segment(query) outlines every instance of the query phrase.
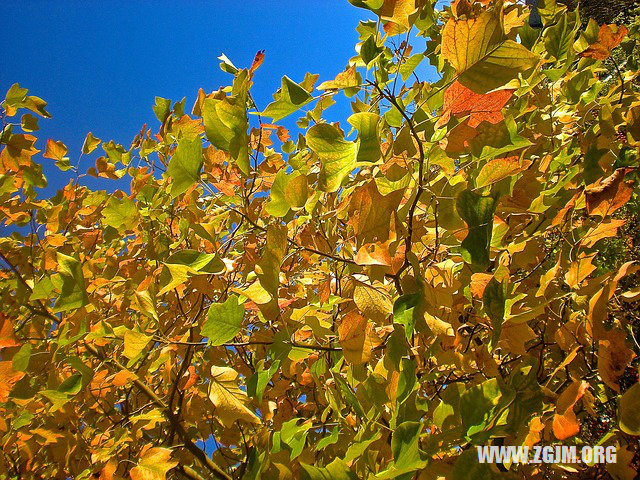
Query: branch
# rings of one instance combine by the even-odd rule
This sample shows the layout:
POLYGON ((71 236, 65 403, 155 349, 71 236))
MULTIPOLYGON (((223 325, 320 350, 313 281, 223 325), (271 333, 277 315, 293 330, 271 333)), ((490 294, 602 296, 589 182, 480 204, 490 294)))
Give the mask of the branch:
MULTIPOLYGON (((155 405, 162 410, 165 416, 175 430, 187 449, 193 454, 196 459, 212 473, 216 478, 224 480, 233 480, 231 477, 199 448, 193 442, 189 437, 183 426, 179 423, 167 406, 153 390, 152 390, 136 376, 133 381, 137 388, 155 405)), ((115 359, 109 359, 102 355, 92 346, 85 342, 85 348, 95 357, 101 361, 105 362, 109 362, 116 366, 120 371, 126 368, 115 359)))

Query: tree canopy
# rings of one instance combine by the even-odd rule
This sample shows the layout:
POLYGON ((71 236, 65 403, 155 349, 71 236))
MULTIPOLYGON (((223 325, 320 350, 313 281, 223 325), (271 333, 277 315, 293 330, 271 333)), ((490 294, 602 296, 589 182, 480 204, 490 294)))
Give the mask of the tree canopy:
POLYGON ((81 152, 69 152, 61 139, 37 140, 38 117, 47 119, 46 102, 15 83, 1 104, 0 219, 11 232, 0 238, 0 479, 329 479, 445 479, 634 477, 639 464, 640 386, 638 382, 640 270, 636 245, 640 124, 637 61, 618 66, 619 52, 634 52, 639 26, 582 22, 578 13, 550 0, 537 2, 542 28, 529 26, 529 6, 510 0, 458 0, 439 11, 432 0, 349 0, 378 19, 359 23, 356 53, 333 79, 284 77, 270 104, 257 106, 250 92, 263 52, 245 69, 220 56, 230 84, 211 93, 201 89, 190 113, 184 103, 158 97, 153 108, 160 127, 144 126, 128 147, 87 134, 81 152), (479 465, 475 445, 616 445, 618 463, 605 465, 479 465), (50 198, 43 198, 42 162, 54 162, 70 182, 50 198), (323 120, 323 113, 346 95, 353 113, 338 124, 323 120), (125 191, 91 190, 82 181, 87 175, 131 186, 125 191), (88 170, 70 159, 103 151, 88 170), (435 70, 433 82, 419 77, 426 64, 435 70), (283 127, 282 118, 298 116, 295 130, 283 127))

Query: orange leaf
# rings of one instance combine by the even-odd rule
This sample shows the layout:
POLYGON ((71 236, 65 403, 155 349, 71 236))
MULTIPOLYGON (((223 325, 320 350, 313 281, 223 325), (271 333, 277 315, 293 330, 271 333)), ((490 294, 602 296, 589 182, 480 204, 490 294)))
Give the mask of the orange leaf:
POLYGON ((615 237, 617 234, 618 228, 622 226, 627 222, 623 219, 612 219, 606 223, 601 223, 589 230, 582 239, 582 246, 588 248, 593 246, 600 240, 606 238, 615 237))
POLYGON ((628 32, 628 29, 623 25, 619 26, 613 25, 603 24, 600 28, 597 42, 591 45, 585 50, 579 54, 581 56, 601 60, 608 58, 612 50, 619 45, 628 32), (616 27, 616 32, 613 31, 612 27, 616 27))
POLYGON ((470 290, 473 297, 481 299, 483 295, 485 289, 490 280, 493 278, 493 274, 481 273, 476 273, 471 276, 470 290))
POLYGON ((599 215, 603 217, 611 214, 624 205, 631 197, 633 190, 631 181, 627 182, 624 181, 624 175, 631 169, 619 168, 610 176, 596 183, 589 186, 585 189, 586 202, 587 210, 590 215, 599 215))
POLYGON ((597 268, 592 264, 595 254, 588 256, 583 256, 577 259, 577 261, 572 262, 565 276, 565 280, 569 287, 574 288, 576 287, 593 272, 597 268))
POLYGON ((10 318, 1 313, 0 314, 0 349, 13 347, 20 346, 20 344, 15 337, 13 333, 13 326, 10 318))
POLYGON ((574 381, 569 387, 564 390, 557 400, 556 409, 556 413, 553 419, 553 428, 554 434, 558 439, 563 440, 577 434, 580 430, 580 426, 573 410, 574 405, 581 399, 588 387, 588 382, 574 381))
POLYGON ((64 143, 60 141, 53 141, 52 139, 48 139, 45 151, 46 152, 42 155, 46 158, 57 160, 61 160, 65 157, 68 152, 68 150, 64 143))
POLYGON ((483 94, 476 93, 456 81, 444 92, 444 100, 443 113, 436 125, 438 127, 444 125, 449 119, 451 115, 469 115, 468 126, 475 129, 482 121, 486 121, 492 124, 496 124, 504 119, 501 110, 513 94, 514 90, 499 90, 483 94))
POLYGON ((0 361, 0 403, 6 402, 13 387, 26 373, 18 371, 13 370, 12 361, 0 361))
POLYGON ((256 54, 249 70, 251 72, 253 72, 258 69, 263 62, 265 57, 265 50, 261 50, 256 53, 256 54))

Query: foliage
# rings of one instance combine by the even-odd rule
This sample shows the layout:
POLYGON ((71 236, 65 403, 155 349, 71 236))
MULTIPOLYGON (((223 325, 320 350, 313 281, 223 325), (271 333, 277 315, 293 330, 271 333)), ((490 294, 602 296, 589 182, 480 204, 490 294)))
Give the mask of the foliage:
POLYGON ((271 104, 258 109, 251 95, 253 75, 265 56, 261 51, 249 69, 240 69, 224 56, 220 67, 231 75, 230 85, 212 93, 201 90, 189 115, 183 103, 158 98, 153 109, 161 125, 157 132, 144 126, 128 148, 88 135, 81 153, 105 152, 85 174, 71 164, 65 144, 49 139, 42 157, 77 176, 52 198, 41 198, 37 190, 46 186, 36 147, 37 116, 48 117, 45 102, 15 84, 4 98, 0 162, 0 217, 14 232, 1 238, 0 313, 0 478, 151 479, 176 478, 334 478, 483 478, 501 475, 495 466, 477 465, 474 445, 601 444, 618 446, 617 465, 500 465, 512 478, 634 477, 638 462, 638 286, 637 248, 626 225, 637 210, 637 162, 640 143, 640 100, 629 65, 619 81, 601 82, 598 76, 613 50, 636 40, 637 30, 588 22, 584 29, 577 14, 549 0, 537 4, 545 29, 529 27, 529 8, 517 2, 458 2, 439 12, 429 0, 350 0, 379 18, 358 25, 359 41, 345 71, 317 85, 318 76, 309 74, 299 83, 285 76, 271 104), (344 94, 354 111, 343 125, 323 122, 322 113, 344 94), (128 192, 93 191, 80 183, 85 175, 131 184, 128 192), (301 111, 298 136, 274 122, 301 111), (427 62, 438 70, 436 82, 419 80, 427 62), (612 247, 629 253, 621 263, 605 256, 612 247))

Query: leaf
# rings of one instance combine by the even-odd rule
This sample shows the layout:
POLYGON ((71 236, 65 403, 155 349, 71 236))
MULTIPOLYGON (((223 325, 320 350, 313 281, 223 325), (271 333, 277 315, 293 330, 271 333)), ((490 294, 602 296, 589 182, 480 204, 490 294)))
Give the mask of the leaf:
POLYGON ((7 348, 15 347, 21 345, 15 337, 13 330, 13 324, 10 318, 4 314, 0 312, 0 350, 7 348))
POLYGON ((318 467, 301 462, 300 465, 303 471, 303 480, 356 480, 358 479, 357 475, 350 470, 345 462, 339 458, 335 458, 325 467, 318 467))
POLYGON ((57 257, 60 279, 62 280, 61 287, 61 292, 55 302, 53 309, 54 313, 66 311, 80 308, 88 304, 89 300, 86 291, 85 282, 82 271, 82 266, 78 259, 57 252, 57 257))
POLYGON ((230 154, 231 159, 246 176, 249 172, 249 137, 247 133, 248 127, 248 120, 245 106, 241 104, 238 98, 230 97, 219 99, 206 97, 203 103, 202 114, 206 136, 212 145, 230 154))
POLYGON ((625 370, 635 356, 632 350, 627 346, 626 339, 626 333, 622 330, 612 330, 606 333, 606 338, 599 341, 598 356, 598 371, 604 383, 615 391, 620 393, 619 379, 623 375, 625 370))
POLYGON ((394 458, 394 462, 397 468, 403 471, 412 471, 420 469, 424 467, 426 463, 422 458, 419 447, 419 441, 422 424, 419 422, 404 422, 397 426, 393 433, 391 441, 391 448, 394 458))
POLYGON ((579 284, 587 278, 596 268, 596 266, 592 264, 595 254, 588 256, 582 254, 576 261, 572 262, 565 276, 565 281, 570 288, 577 288, 579 284))
POLYGON ((573 407, 584 394, 588 388, 589 383, 581 381, 575 381, 561 393, 556 403, 556 414, 554 415, 552 424, 554 435, 560 440, 564 440, 578 434, 580 430, 580 425, 577 420, 573 407))
POLYGON ((265 57, 265 50, 261 50, 256 53, 256 54, 249 70, 251 72, 255 72, 260 66, 263 62, 265 57))
POLYGON ((460 396, 460 412, 462 419, 462 427, 467 437, 471 437, 477 436, 477 442, 481 443, 485 437, 481 435, 476 435, 481 432, 488 431, 494 424, 503 409, 507 407, 513 399, 512 393, 500 386, 496 378, 491 378, 478 385, 470 387, 460 396))
POLYGON ((153 338, 151 335, 147 335, 141 332, 131 330, 127 330, 124 334, 124 350, 123 355, 129 359, 132 360, 136 358, 153 338))
POLYGON ((415 328, 416 323, 420 315, 420 308, 422 300, 422 296, 419 292, 412 294, 406 294, 399 297, 395 302, 393 306, 393 321, 404 326, 404 328, 407 340, 411 338, 415 328))
POLYGON ((386 242, 391 232, 390 224, 393 213, 397 207, 402 197, 402 190, 395 191, 385 196, 380 194, 375 181, 369 181, 364 185, 357 187, 352 193, 347 210, 349 218, 348 222, 352 227, 360 243, 381 242, 386 242))
POLYGON ((356 305, 362 314, 378 323, 383 323, 389 314, 391 314, 393 308, 387 292, 383 288, 382 284, 377 284, 369 285, 365 283, 357 281, 355 285, 353 297, 356 305))
POLYGON ((583 247, 588 248, 593 247, 599 240, 616 236, 618 232, 618 228, 622 227, 626 223, 626 219, 611 219, 607 222, 602 222, 588 230, 586 234, 582 237, 581 244, 583 247))
POLYGON ((309 148, 317 154, 321 163, 321 167, 319 183, 320 189, 329 193, 337 191, 340 187, 343 181, 353 169, 355 165, 357 154, 357 148, 356 144, 344 140, 343 135, 337 127, 325 123, 321 123, 312 127, 307 131, 306 138, 309 148))
POLYGON ((492 160, 484 164, 476 178, 476 187, 479 188, 495 183, 506 178, 510 177, 523 170, 529 165, 527 163, 521 164, 518 156, 511 156, 513 157, 501 158, 492 160))
POLYGON ((391 22, 401 28, 394 29, 394 33, 399 34, 409 29, 410 27, 409 17, 416 11, 416 4, 415 0, 385 0, 380 11, 380 16, 383 21, 391 22))
POLYGON ((247 382, 247 393, 251 396, 257 399, 261 404, 265 388, 275 373, 277 372, 280 365, 280 360, 274 360, 269 369, 265 370, 261 364, 256 368, 256 372, 254 374, 247 382))
POLYGON ((504 321, 506 300, 505 295, 505 285, 494 277, 487 283, 482 296, 484 309, 491 320, 493 329, 493 334, 492 345, 495 347, 500 338, 501 328, 504 321))
POLYGON ((578 55, 599 60, 603 60, 609 57, 612 50, 620 44, 628 32, 627 26, 621 25, 619 26, 615 25, 602 24, 599 29, 597 42, 591 45, 578 55))
POLYGON ((376 162, 380 159, 381 155, 380 139, 378 135, 378 127, 380 119, 380 115, 370 112, 359 112, 350 116, 347 120, 358 132, 357 145, 357 155, 356 160, 359 162, 376 162))
POLYGON ((12 361, 0 361, 0 403, 3 403, 7 401, 10 393, 16 383, 25 376, 25 372, 13 370, 12 361))
POLYGON ((369 322, 363 317, 356 312, 349 312, 343 319, 338 329, 339 342, 345 359, 351 364, 359 365, 368 362, 371 358, 372 350, 377 344, 375 335, 369 322))
POLYGON ((290 459, 292 460, 298 457, 302 452, 304 448, 308 432, 312 427, 311 421, 306 421, 298 425, 300 418, 295 418, 283 423, 280 433, 282 442, 291 448, 290 459))
POLYGON ((611 214, 620 208, 630 200, 633 191, 632 182, 625 182, 624 177, 627 169, 623 168, 619 168, 610 176, 586 187, 585 192, 587 212, 591 215, 597 215, 604 217, 611 214))
POLYGON ((190 140, 183 138, 179 140, 178 145, 170 161, 167 169, 167 173, 172 179, 170 186, 170 193, 172 197, 176 197, 186 191, 200 180, 200 171, 203 163, 202 152, 202 143, 200 138, 190 140))
POLYGON ((620 397, 619 404, 619 424, 622 431, 630 435, 640 435, 640 383, 635 383, 620 397))
POLYGON ((230 427, 236 420, 240 420, 257 424, 261 423, 260 419, 250 410, 246 406, 249 400, 246 393, 239 388, 238 379, 238 373, 231 368, 225 367, 211 366, 211 380, 209 384, 209 390, 208 394, 210 399, 216 408, 216 416, 222 421, 225 426, 230 427))
POLYGON ((270 117, 275 121, 282 119, 298 110, 313 100, 311 94, 304 88, 290 79, 286 75, 282 79, 281 88, 274 96, 275 101, 269 104, 261 114, 262 116, 270 117))
POLYGON ((285 217, 291 208, 300 208, 304 206, 308 197, 308 186, 306 177, 299 172, 294 172, 291 174, 287 174, 285 169, 279 170, 271 187, 269 202, 265 206, 267 213, 276 217, 285 217))
POLYGON ((444 94, 444 99, 443 112, 436 125, 436 127, 444 126, 452 115, 462 116, 469 115, 468 126, 474 128, 484 121, 494 124, 498 123, 504 119, 501 110, 513 95, 514 90, 498 90, 493 92, 481 94, 476 93, 463 85, 459 81, 455 81, 452 85, 448 87, 444 94))
POLYGON ((153 447, 145 451, 135 467, 131 469, 130 473, 132 480, 165 480, 167 472, 177 466, 179 462, 170 460, 171 450, 167 448, 157 447, 153 447))
POLYGON ((82 150, 81 150, 83 154, 89 154, 95 150, 102 141, 98 138, 93 136, 93 135, 90 131, 86 137, 84 141, 82 146, 82 150))
POLYGON ((330 90, 347 89, 360 86, 361 81, 359 73, 357 72, 355 63, 347 68, 344 72, 339 73, 334 80, 322 82, 317 88, 319 90, 330 90))
POLYGON ((48 139, 43 157, 51 159, 56 160, 56 165, 63 171, 67 170, 71 167, 70 162, 68 156, 67 158, 68 149, 63 142, 59 141, 53 141, 52 139, 48 139))
POLYGON ((209 308, 206 319, 201 330, 201 335, 208 338, 208 343, 215 346, 221 345, 231 340, 241 331, 243 322, 245 309, 244 305, 239 302, 237 295, 230 295, 224 303, 212 303, 209 308))
POLYGON ((449 19, 442 31, 442 56, 452 64, 458 76, 458 81, 466 87, 477 93, 483 93, 504 86, 512 80, 517 79, 518 74, 533 68, 538 62, 538 56, 533 53, 520 44, 506 38, 500 22, 500 11, 495 8, 491 10, 486 10, 476 17, 464 20, 453 18, 449 19))
POLYGON ((192 274, 200 273, 205 274, 219 274, 225 271, 226 267, 218 255, 214 253, 203 253, 196 250, 188 249, 184 249, 174 253, 165 261, 165 265, 178 265, 186 267, 188 272, 192 274))
POLYGON ((557 60, 567 59, 568 54, 574 41, 576 31, 579 25, 575 20, 570 22, 570 15, 560 15, 559 19, 545 31, 545 46, 548 53, 557 60))
POLYGON ((478 269, 484 269, 490 264, 489 253, 491 241, 493 225, 493 218, 496 206, 496 199, 492 196, 482 196, 475 193, 470 190, 464 190, 458 195, 456 203, 456 209, 458 213, 466 223, 468 228, 468 233, 461 245, 462 249, 462 256, 465 261, 478 269))
POLYGON ((114 196, 111 196, 102 212, 104 219, 103 223, 116 229, 117 230, 133 230, 138 224, 140 219, 136 204, 126 195, 120 199, 114 196))

